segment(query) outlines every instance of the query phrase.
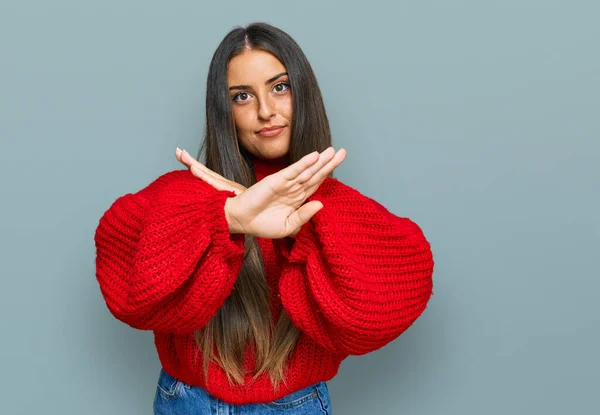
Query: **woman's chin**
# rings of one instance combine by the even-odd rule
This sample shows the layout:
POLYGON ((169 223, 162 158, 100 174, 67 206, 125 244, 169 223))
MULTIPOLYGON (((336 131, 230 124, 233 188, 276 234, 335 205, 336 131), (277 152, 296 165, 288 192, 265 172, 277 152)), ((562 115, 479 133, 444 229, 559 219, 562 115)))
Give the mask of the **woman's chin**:
POLYGON ((277 162, 284 162, 288 160, 289 152, 289 148, 281 149, 273 148, 271 149, 263 149, 255 156, 261 159, 268 161, 277 162))

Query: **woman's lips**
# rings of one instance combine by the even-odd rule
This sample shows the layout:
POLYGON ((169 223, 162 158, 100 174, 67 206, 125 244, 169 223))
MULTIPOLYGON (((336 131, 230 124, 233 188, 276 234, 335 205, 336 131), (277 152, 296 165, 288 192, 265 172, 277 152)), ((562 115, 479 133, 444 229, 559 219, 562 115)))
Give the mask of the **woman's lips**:
POLYGON ((280 127, 275 129, 266 130, 262 130, 257 133, 260 135, 266 137, 273 137, 278 135, 284 130, 285 126, 284 127, 280 127))

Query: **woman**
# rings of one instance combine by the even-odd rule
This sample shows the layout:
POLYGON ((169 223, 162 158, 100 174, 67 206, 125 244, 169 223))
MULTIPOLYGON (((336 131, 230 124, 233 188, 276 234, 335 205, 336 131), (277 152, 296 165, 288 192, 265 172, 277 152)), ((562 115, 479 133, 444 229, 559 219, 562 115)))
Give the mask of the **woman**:
POLYGON ((335 376, 341 362, 349 355, 360 355, 379 349, 402 334, 424 310, 432 292, 433 259, 430 246, 419 227, 411 220, 393 215, 383 206, 334 178, 332 171, 345 159, 345 150, 333 151, 327 117, 316 78, 302 50, 288 34, 268 24, 257 23, 230 31, 215 51, 210 65, 207 84, 205 137, 200 153, 207 152, 204 164, 177 148, 176 158, 188 168, 165 173, 140 191, 119 197, 101 218, 95 236, 97 252, 97 280, 110 312, 118 319, 135 328, 154 331, 155 343, 162 366, 154 404, 156 414, 264 413, 331 414, 327 381, 335 376))

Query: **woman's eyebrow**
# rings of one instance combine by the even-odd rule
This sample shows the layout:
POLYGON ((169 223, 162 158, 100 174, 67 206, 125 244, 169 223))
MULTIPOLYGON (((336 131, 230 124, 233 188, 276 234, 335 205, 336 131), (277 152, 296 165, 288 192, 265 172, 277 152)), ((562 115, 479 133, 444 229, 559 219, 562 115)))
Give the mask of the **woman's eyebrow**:
MULTIPOLYGON (((278 74, 271 78, 269 78, 266 82, 265 80, 265 85, 267 85, 272 82, 281 77, 288 74, 287 72, 283 72, 283 73, 278 74)), ((229 87, 229 90, 240 89, 250 89, 250 86, 246 85, 237 85, 239 86, 235 86, 229 87)))

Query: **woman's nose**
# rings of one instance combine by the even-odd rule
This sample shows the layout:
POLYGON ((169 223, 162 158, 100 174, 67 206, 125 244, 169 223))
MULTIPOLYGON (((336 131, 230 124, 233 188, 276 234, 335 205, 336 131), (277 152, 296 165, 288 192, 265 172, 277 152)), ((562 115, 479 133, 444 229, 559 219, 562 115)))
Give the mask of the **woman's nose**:
POLYGON ((275 114, 275 110, 276 106, 273 98, 269 96, 259 101, 259 109, 258 114, 260 118, 267 120, 271 118, 275 114))

